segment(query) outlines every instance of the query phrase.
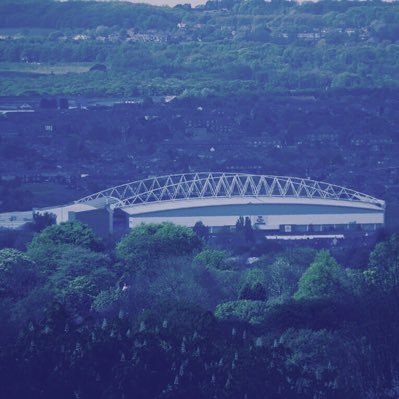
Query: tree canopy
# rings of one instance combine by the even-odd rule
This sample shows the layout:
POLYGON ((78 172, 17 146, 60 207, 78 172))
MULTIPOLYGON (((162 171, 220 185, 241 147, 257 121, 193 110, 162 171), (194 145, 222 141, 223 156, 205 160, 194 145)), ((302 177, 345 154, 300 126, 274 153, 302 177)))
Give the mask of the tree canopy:
POLYGON ((23 296, 32 289, 39 280, 39 276, 37 270, 37 265, 25 254, 14 249, 7 248, 0 251, 0 298, 4 299, 6 298, 17 299, 23 296))
POLYGON ((97 238, 84 226, 68 225, 52 226, 37 235, 27 253, 6 249, 0 250, 0 339, 3 345, 0 354, 0 379, 8 398, 54 396, 61 386, 65 397, 82 396, 105 398, 125 396, 133 390, 143 398, 228 397, 263 397, 268 394, 277 399, 312 398, 317 390, 323 398, 347 397, 362 398, 369 392, 394 392, 396 384, 391 370, 398 367, 398 331, 395 270, 397 265, 398 239, 394 236, 378 244, 371 253, 369 268, 345 271, 327 250, 319 251, 312 262, 314 250, 292 249, 262 256, 250 265, 241 257, 234 257, 234 267, 225 268, 230 255, 223 247, 202 249, 203 241, 190 229, 165 223, 138 226, 119 241, 116 248, 96 246, 97 238))
POLYGON ((128 267, 137 270, 144 270, 161 259, 170 256, 179 256, 191 254, 195 251, 201 248, 202 242, 192 230, 186 227, 175 225, 171 223, 163 223, 161 224, 142 224, 132 229, 117 245, 117 255, 128 267))
POLYGON ((323 250, 317 254, 314 261, 304 273, 298 283, 298 289, 294 296, 294 298, 298 300, 307 299, 334 298, 338 300, 346 293, 348 283, 345 271, 330 254, 328 251, 323 250))
POLYGON ((79 222, 73 221, 75 222, 68 222, 50 226, 46 228, 41 232, 35 236, 29 246, 29 251, 31 252, 36 250, 41 247, 48 246, 54 246, 62 244, 68 244, 85 248, 96 251, 101 249, 101 242, 100 240, 87 225, 82 224, 79 222))

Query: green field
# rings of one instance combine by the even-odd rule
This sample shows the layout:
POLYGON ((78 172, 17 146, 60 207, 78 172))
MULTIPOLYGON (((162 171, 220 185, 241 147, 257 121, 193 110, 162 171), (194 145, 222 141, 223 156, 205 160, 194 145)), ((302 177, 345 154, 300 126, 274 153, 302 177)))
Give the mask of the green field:
POLYGON ((61 63, 57 64, 39 63, 26 63, 20 62, 18 63, 0 63, 0 74, 11 72, 18 73, 30 74, 51 75, 51 74, 58 75, 66 74, 71 73, 87 73, 93 64, 94 63, 61 63))

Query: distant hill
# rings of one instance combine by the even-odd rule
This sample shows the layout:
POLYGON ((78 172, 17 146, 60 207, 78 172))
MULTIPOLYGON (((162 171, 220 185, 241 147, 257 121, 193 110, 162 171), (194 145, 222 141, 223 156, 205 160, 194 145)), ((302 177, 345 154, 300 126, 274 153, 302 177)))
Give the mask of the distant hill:
MULTIPOLYGON (((207 0, 95 0, 94 1, 105 2, 124 2, 137 3, 148 4, 158 6, 168 6, 172 7, 179 4, 191 4, 192 7, 197 7, 195 6, 206 4, 207 0)), ((85 0, 88 1, 93 1, 93 0, 85 0)))
POLYGON ((76 1, 59 2, 44 0, 23 3, 6 0, 0 2, 0 73, 8 78, 0 81, 0 92, 7 96, 33 90, 37 92, 96 95, 183 95, 206 96, 214 94, 243 93, 260 94, 275 91, 303 91, 390 89, 399 88, 399 4, 382 2, 325 1, 301 4, 282 0, 231 0, 209 1, 201 7, 193 8, 189 6, 163 7, 115 1, 110 2, 76 1), (106 74, 94 71, 88 75, 87 71, 97 63, 106 66, 106 74), (39 64, 46 75, 35 79, 31 75, 39 64), (64 73, 55 76, 52 68, 45 67, 60 64, 64 73))

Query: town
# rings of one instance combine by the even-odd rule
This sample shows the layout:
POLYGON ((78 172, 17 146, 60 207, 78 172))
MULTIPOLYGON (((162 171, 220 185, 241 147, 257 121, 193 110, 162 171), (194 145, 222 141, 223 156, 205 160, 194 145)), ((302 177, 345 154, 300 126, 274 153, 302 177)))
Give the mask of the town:
POLYGON ((337 97, 333 95, 288 95, 261 97, 249 101, 245 98, 204 98, 198 99, 167 97, 119 99, 52 98, 1 98, 0 132, 1 148, 0 169, 2 198, 0 208, 2 212, 22 210, 63 203, 108 187, 152 176, 194 171, 219 171, 304 177, 342 185, 383 198, 391 208, 396 206, 399 192, 399 163, 397 157, 399 146, 397 106, 399 102, 395 93, 368 92, 357 95, 349 94, 337 97))

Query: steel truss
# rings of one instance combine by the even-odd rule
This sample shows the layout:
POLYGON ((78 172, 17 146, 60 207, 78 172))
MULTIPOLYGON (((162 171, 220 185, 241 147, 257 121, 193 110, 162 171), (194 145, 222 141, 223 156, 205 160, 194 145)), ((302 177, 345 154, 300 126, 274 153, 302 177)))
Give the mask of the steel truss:
POLYGON ((283 197, 317 199, 340 200, 365 203, 384 208, 385 202, 371 196, 349 189, 328 183, 307 179, 292 177, 212 172, 206 173, 191 173, 171 175, 150 178, 129 183, 107 189, 80 199, 75 203, 85 203, 95 200, 104 199, 114 208, 121 208, 141 204, 168 201, 209 198, 256 197, 283 197))

